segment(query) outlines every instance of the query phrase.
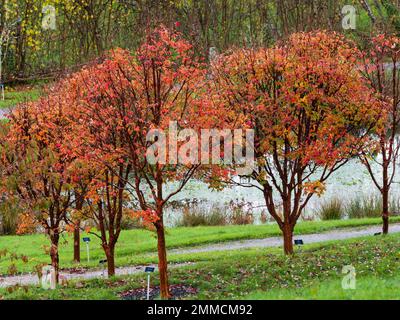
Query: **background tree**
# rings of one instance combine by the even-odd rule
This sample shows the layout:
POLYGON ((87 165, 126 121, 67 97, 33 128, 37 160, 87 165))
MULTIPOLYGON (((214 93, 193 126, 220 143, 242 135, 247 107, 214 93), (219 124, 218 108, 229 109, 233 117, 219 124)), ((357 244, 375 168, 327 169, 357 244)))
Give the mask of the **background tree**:
POLYGON ((92 181, 89 191, 86 197, 87 206, 83 211, 83 216, 88 219, 94 221, 96 228, 100 234, 93 231, 88 232, 99 238, 107 259, 108 272, 108 276, 111 277, 115 275, 115 248, 121 232, 121 225, 123 218, 129 216, 129 206, 127 203, 131 200, 126 190, 125 191, 131 167, 128 163, 119 161, 110 171, 110 165, 105 166, 92 181))
POLYGON ((365 64, 362 73, 373 89, 379 94, 379 98, 383 107, 387 110, 387 116, 386 121, 372 136, 376 143, 370 150, 365 150, 360 156, 362 162, 365 166, 374 184, 379 191, 382 197, 382 207, 383 233, 387 234, 389 230, 389 211, 390 189, 394 179, 399 154, 400 142, 398 135, 400 120, 400 74, 399 70, 400 56, 400 38, 393 36, 386 36, 382 34, 377 36, 372 39, 371 48, 364 55, 365 64), (382 171, 377 172, 373 165, 377 165, 382 171))
MULTIPOLYGON (((107 114, 108 110, 100 110, 101 105, 95 104, 90 93, 87 97, 91 103, 89 107, 85 102, 80 105, 73 116, 74 121, 79 120, 76 124, 74 137, 70 138, 77 142, 74 150, 79 160, 86 169, 84 188, 79 189, 85 200, 78 212, 78 216, 75 220, 78 225, 81 219, 93 221, 99 233, 93 231, 89 232, 98 237, 107 259, 108 277, 115 276, 115 248, 121 232, 121 225, 124 217, 128 217, 130 213, 130 204, 132 200, 127 190, 130 172, 132 168, 123 150, 123 137, 115 122, 103 121, 116 116, 107 114), (98 126, 103 123, 102 127, 98 126)), ((90 80, 81 77, 86 86, 90 80)), ((95 76, 91 80, 100 79, 95 76)), ((76 235, 77 224, 74 231, 76 235)), ((101 92, 107 94, 107 90, 101 92)))
POLYGON ((97 171, 95 166, 90 166, 92 165, 84 160, 81 161, 78 155, 74 168, 74 177, 75 177, 73 194, 75 201, 74 209, 69 216, 68 219, 70 223, 73 227, 73 249, 73 259, 75 263, 80 263, 81 254, 80 253, 80 236, 82 228, 82 224, 83 213, 86 207, 86 198, 89 192, 91 185, 93 179, 97 171))
POLYGON ((136 50, 145 36, 147 31, 161 24, 171 28, 177 26, 186 37, 192 39, 195 51, 200 55, 205 55, 211 47, 215 47, 221 52, 233 46, 255 46, 272 44, 281 39, 286 38, 293 32, 327 29, 342 32, 360 42, 364 42, 364 36, 378 30, 395 32, 398 28, 399 8, 398 3, 392 0, 380 0, 368 1, 354 0, 350 1, 288 0, 209 0, 200 1, 180 0, 165 1, 147 0, 134 1, 122 0, 0 0, 0 30, 5 21, 19 17, 23 20, 14 31, 5 67, 5 80, 10 81, 23 81, 40 78, 54 78, 68 70, 75 70, 94 58, 115 47, 136 50), (357 13, 357 30, 343 31, 341 24, 342 15, 341 11, 344 5, 354 5, 357 13), (54 7, 56 16, 56 29, 43 29, 42 22, 50 11, 43 10, 49 5, 54 7))

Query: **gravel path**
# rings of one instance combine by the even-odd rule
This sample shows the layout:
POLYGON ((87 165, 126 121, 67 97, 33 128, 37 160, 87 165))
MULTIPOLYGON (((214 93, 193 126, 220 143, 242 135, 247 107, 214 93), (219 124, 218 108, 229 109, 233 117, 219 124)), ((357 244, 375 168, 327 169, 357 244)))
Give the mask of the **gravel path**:
POLYGON ((5 119, 7 114, 11 111, 10 110, 9 108, 1 109, 0 107, 0 120, 3 119, 5 119))
MULTIPOLYGON (((23 274, 23 275, 4 277, 0 277, 0 288, 3 287, 3 288, 18 285, 26 286, 29 285, 39 285, 39 277, 35 274, 23 274)), ((74 272, 60 271, 60 280, 86 280, 96 278, 106 278, 107 272, 106 270, 82 270, 82 272, 74 272)), ((139 273, 144 272, 144 268, 150 265, 144 266, 132 266, 116 268, 116 276, 126 275, 130 275, 139 273)), ((174 264, 169 266, 169 268, 177 268, 194 264, 192 263, 183 263, 181 264, 174 264)), ((156 269, 157 272, 157 266, 153 265, 156 269)))
MULTIPOLYGON (((202 252, 222 251, 237 250, 251 248, 277 247, 282 245, 282 237, 272 237, 272 238, 237 241, 228 242, 198 247, 194 247, 189 249, 177 249, 169 250, 169 254, 201 253, 202 252)), ((354 229, 347 229, 335 230, 319 234, 297 235, 293 239, 302 239, 305 244, 329 241, 334 240, 341 240, 371 235, 372 236, 376 233, 381 231, 381 225, 354 229)), ((37 285, 39 281, 37 274, 24 274, 18 276, 0 277, 0 287, 7 287, 19 284, 22 285, 37 285)), ((106 272, 101 270, 82 270, 82 272, 60 272, 61 277, 68 280, 89 279, 105 277, 106 272)), ((129 266, 127 267, 121 267, 116 269, 116 275, 129 275, 143 272, 145 266, 129 266)), ((390 226, 390 233, 400 233, 400 224, 394 224, 390 226)), ((182 264, 175 264, 170 267, 177 268, 189 265, 191 263, 184 263, 182 264)))
MULTIPOLYGON (((236 250, 248 248, 278 247, 282 245, 282 237, 272 237, 272 238, 248 240, 229 242, 186 249, 177 249, 169 250, 169 253, 179 254, 190 253, 194 253, 215 251, 236 250)), ((299 235, 295 235, 293 239, 302 239, 305 244, 321 242, 333 240, 341 240, 360 237, 364 236, 373 235, 376 233, 381 232, 382 226, 372 226, 370 227, 366 227, 353 229, 343 229, 330 231, 318 234, 299 235)), ((390 233, 396 233, 400 232, 400 224, 394 224, 390 226, 390 233)))

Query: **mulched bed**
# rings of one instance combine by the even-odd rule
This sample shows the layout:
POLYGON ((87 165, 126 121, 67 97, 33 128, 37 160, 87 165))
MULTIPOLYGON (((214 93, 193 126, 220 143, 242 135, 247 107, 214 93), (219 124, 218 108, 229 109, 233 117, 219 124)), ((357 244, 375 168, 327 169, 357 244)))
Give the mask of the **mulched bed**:
MULTIPOLYGON (((182 285, 170 285, 170 292, 172 296, 172 300, 177 300, 188 296, 197 294, 198 290, 190 286, 182 285)), ((120 293, 120 297, 124 300, 147 300, 147 288, 140 288, 138 289, 134 289, 130 290, 120 293)), ((159 286, 150 288, 150 300, 159 299, 160 295, 160 290, 159 286)))
POLYGON ((66 272, 72 274, 83 274, 85 273, 90 269, 86 267, 73 267, 71 268, 64 268, 59 271, 64 272, 66 272))

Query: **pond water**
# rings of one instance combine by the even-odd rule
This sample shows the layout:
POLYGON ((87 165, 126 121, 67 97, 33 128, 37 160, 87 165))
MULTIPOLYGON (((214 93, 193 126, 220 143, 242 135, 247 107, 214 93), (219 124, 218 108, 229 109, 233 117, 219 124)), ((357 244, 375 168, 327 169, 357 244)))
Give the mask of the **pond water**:
MULTIPOLYGON (((353 159, 334 173, 328 180, 326 184, 326 191, 321 197, 313 196, 306 208, 303 217, 310 218, 316 218, 316 212, 322 203, 329 201, 331 199, 339 199, 345 206, 350 201, 355 199, 377 197, 379 193, 372 181, 365 167, 357 160, 353 159)), ((197 200, 203 207, 221 206, 228 205, 231 201, 236 202, 245 202, 249 206, 254 207, 253 211, 256 217, 265 209, 262 194, 258 189, 252 188, 246 188, 235 186, 227 188, 222 191, 214 191, 208 188, 208 185, 199 181, 191 181, 182 192, 172 199, 179 202, 197 200)), ((397 200, 400 194, 400 175, 396 174, 391 191, 391 198, 397 200)), ((182 212, 178 210, 170 208, 167 212, 167 224, 174 224, 179 218, 182 212)), ((373 170, 377 173, 381 172, 379 165, 374 165, 373 170)))

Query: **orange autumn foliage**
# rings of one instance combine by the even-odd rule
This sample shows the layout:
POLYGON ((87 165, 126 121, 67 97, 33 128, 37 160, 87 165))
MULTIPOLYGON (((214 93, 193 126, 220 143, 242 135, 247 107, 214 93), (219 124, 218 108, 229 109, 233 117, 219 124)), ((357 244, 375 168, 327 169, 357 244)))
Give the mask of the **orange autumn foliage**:
POLYGON ((332 32, 317 31, 309 33, 299 33, 291 35, 289 39, 271 48, 238 49, 222 56, 213 64, 213 76, 215 87, 213 100, 216 108, 225 109, 224 113, 233 124, 238 119, 245 125, 250 125, 255 131, 255 143, 256 165, 250 177, 253 182, 242 184, 248 187, 255 187, 261 191, 270 214, 276 220, 284 235, 285 253, 293 253, 293 229, 308 202, 314 194, 320 195, 325 189, 326 180, 352 157, 356 156, 370 143, 368 134, 374 130, 385 118, 385 108, 360 74, 358 63, 359 53, 357 49, 340 35, 332 32))

